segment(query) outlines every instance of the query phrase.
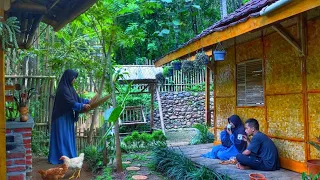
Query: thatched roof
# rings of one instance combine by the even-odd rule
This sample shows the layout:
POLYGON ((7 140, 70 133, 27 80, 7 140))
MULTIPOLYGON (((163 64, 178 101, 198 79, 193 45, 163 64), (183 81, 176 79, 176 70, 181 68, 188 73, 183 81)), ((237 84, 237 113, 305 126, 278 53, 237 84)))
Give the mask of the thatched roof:
POLYGON ((57 31, 64 27, 67 24, 72 21, 78 16, 83 13, 93 5, 97 0, 10 0, 11 3, 9 9, 6 10, 7 17, 17 17, 20 23, 20 27, 21 33, 17 36, 19 48, 30 48, 33 42, 35 34, 40 22, 43 22, 47 24, 52 26, 55 31, 57 31))
POLYGON ((163 71, 161 67, 158 67, 158 68, 153 65, 124 65, 119 68, 119 69, 121 73, 124 73, 124 76, 121 80, 120 78, 120 83, 125 83, 132 82, 132 80, 134 84, 144 84, 157 83, 156 77, 156 74, 163 71))

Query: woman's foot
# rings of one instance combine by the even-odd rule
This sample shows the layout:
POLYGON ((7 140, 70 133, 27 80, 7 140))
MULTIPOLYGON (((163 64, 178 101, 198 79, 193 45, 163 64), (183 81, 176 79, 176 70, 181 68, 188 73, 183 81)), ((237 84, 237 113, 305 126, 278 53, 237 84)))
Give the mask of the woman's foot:
POLYGON ((241 165, 242 164, 238 163, 236 165, 237 168, 242 170, 246 170, 250 169, 250 167, 241 165))

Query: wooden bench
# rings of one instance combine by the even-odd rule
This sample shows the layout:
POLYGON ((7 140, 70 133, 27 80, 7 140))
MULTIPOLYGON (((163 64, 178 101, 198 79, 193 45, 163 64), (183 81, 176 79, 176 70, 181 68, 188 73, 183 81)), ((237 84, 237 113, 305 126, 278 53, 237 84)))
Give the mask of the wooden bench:
MULTIPOLYGON (((122 126, 131 126, 135 127, 139 125, 145 125, 149 123, 146 120, 145 113, 144 115, 143 107, 141 106, 127 106, 121 116, 119 120, 119 125, 122 126)), ((120 133, 120 135, 126 135, 132 133, 130 132, 126 132, 124 133, 120 133)), ((145 132, 150 132, 151 130, 149 131, 142 131, 145 132)))

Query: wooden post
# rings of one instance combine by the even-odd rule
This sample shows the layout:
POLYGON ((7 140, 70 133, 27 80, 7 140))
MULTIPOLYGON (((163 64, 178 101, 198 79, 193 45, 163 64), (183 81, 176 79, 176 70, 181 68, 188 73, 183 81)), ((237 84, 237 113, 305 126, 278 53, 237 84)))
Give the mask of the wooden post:
POLYGON ((160 118, 161 126, 164 136, 165 134, 165 130, 163 116, 162 110, 161 99, 158 87, 156 87, 157 98, 158 102, 159 110, 160 118))
POLYGON ((210 75, 210 71, 209 67, 206 67, 206 71, 205 84, 205 118, 207 126, 210 126, 211 124, 211 118, 210 101, 210 82, 211 78, 210 75))
POLYGON ((150 87, 151 99, 150 114, 150 124, 152 130, 154 127, 154 86, 156 85, 152 84, 148 87, 150 87))
MULTIPOLYGON (((6 179, 6 145, 5 147, 6 141, 5 137, 6 135, 6 125, 5 106, 5 66, 4 51, 2 46, 0 43, 0 179, 6 179)), ((0 4, 0 16, 4 18, 4 8, 5 2, 1 1, 0 4)))

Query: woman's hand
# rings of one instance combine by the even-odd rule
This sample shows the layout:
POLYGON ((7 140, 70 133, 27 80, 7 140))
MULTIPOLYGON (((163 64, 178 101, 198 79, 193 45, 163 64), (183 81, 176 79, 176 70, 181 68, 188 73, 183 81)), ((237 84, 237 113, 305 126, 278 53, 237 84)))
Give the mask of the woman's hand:
POLYGON ((86 111, 90 109, 92 107, 88 104, 83 104, 83 109, 86 111))
POLYGON ((231 129, 227 128, 227 132, 230 136, 232 133, 231 129))

